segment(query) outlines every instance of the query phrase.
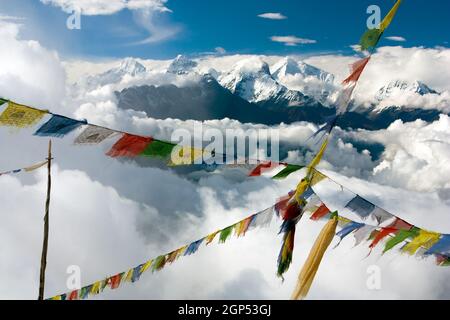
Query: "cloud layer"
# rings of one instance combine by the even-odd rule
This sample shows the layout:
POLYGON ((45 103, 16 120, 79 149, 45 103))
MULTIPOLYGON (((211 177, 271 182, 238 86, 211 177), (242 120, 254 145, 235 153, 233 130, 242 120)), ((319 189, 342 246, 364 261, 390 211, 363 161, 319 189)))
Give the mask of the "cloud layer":
POLYGON ((78 11, 85 15, 108 15, 113 14, 125 9, 134 10, 145 10, 163 12, 171 11, 165 6, 166 0, 130 0, 126 1, 120 0, 98 0, 94 1, 90 0, 40 0, 42 3, 59 7, 66 12, 71 13, 74 11, 78 11))

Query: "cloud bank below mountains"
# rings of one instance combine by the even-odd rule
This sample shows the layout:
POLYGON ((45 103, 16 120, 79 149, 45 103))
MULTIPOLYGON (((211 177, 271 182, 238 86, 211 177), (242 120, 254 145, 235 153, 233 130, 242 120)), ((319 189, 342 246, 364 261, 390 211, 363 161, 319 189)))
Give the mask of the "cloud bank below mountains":
MULTIPOLYGON (((107 158, 104 153, 114 141, 91 147, 72 146, 73 134, 64 139, 54 141, 55 165, 53 169, 54 185, 52 196, 49 256, 46 295, 52 295, 66 291, 67 265, 80 265, 83 284, 111 275, 190 242, 269 206, 295 186, 301 176, 301 171, 280 182, 265 178, 247 179, 232 172, 205 174, 196 182, 167 170, 137 166, 136 162, 107 158)), ((442 115, 437 122, 394 123, 384 131, 346 131, 336 128, 321 168, 338 181, 383 207, 420 226, 449 233, 450 186, 444 178, 449 176, 449 147, 450 117, 442 115), (383 147, 378 157, 368 151, 373 143, 383 147)), ((284 283, 276 278, 276 261, 281 240, 276 222, 268 229, 250 233, 244 238, 203 248, 194 256, 185 257, 158 273, 144 275, 140 281, 116 291, 106 291, 97 298, 148 299, 246 298, 285 299, 289 297, 299 270, 323 224, 303 219, 299 225, 293 263, 284 283)), ((175 128, 192 128, 195 121, 150 118, 141 112, 118 109, 113 93, 116 85, 76 89, 65 81, 65 69, 57 54, 32 41, 21 40, 15 27, 1 28, 3 43, 10 51, 0 50, 1 61, 9 61, 0 67, 0 90, 6 97, 64 114, 85 117, 91 122, 167 139, 175 128)), ((365 260, 368 250, 365 245, 355 248, 349 237, 337 249, 328 251, 309 296, 313 299, 417 299, 450 298, 448 280, 450 269, 436 267, 431 260, 417 261, 393 251, 380 258, 377 251, 365 260), (381 290, 367 289, 367 268, 372 265, 381 267, 381 290)), ((0 288, 0 298, 36 298, 41 245, 46 176, 44 170, 29 174, 0 177, 0 212, 5 213, 0 229, 1 255, 0 280, 5 285, 0 288)), ((429 84, 439 90, 449 90, 448 75, 429 67, 442 68, 448 57, 447 50, 381 48, 377 54, 403 75, 425 77, 429 84), (421 68, 414 68, 406 63, 412 58, 421 68), (395 55, 402 67, 395 67, 395 55)), ((47 140, 32 136, 32 130, 15 133, 2 127, 0 131, 0 144, 6 152, 0 159, 0 168, 30 164, 45 157, 47 140)), ((274 127, 280 134, 280 140, 290 162, 306 163, 318 146, 306 139, 318 128, 310 123, 299 122, 291 125, 282 124, 274 127)), ((334 72, 338 76, 344 76, 344 66, 355 57, 322 56, 307 59, 329 71, 341 64, 343 73, 334 72)), ((229 119, 206 121, 205 125, 221 130, 254 128, 269 129, 262 125, 243 124, 229 119)), ((230 68, 241 56, 227 56, 200 62, 198 67, 230 68)), ((325 185, 317 190, 324 199, 339 206, 340 189, 325 185)), ((160 62, 148 61, 149 69, 164 68, 160 62)), ((371 76, 389 78, 380 71, 371 70, 371 76)), ((272 66, 280 57, 266 57, 272 66)), ((383 64, 374 57, 375 65, 383 64)))

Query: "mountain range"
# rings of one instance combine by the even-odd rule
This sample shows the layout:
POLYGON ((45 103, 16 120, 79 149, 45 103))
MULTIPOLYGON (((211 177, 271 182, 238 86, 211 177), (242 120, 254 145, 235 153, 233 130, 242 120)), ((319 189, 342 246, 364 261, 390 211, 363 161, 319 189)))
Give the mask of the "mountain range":
MULTIPOLYGON (((88 77, 85 81, 90 88, 112 84, 125 83, 116 92, 119 108, 143 111, 149 116, 155 118, 170 118, 202 120, 228 118, 236 119, 242 122, 250 122, 268 124, 289 123, 297 121, 307 121, 315 123, 323 123, 325 118, 336 113, 330 98, 340 88, 335 83, 334 75, 304 62, 290 57, 282 58, 271 65, 262 57, 256 56, 242 58, 224 70, 218 70, 213 67, 201 68, 197 60, 180 55, 159 69, 149 70, 137 59, 129 58, 123 59, 118 66, 100 74, 88 77), (293 78, 302 85, 290 88, 287 83, 293 78), (152 83, 155 78, 165 79, 164 83, 152 83)), ((353 106, 351 111, 339 118, 338 126, 345 127, 375 129, 384 128, 397 119, 412 121, 419 119, 433 121, 439 117, 440 110, 414 108, 406 106, 392 106, 381 109, 377 108, 377 103, 389 98, 393 93, 426 95, 439 93, 420 81, 393 80, 378 91, 374 98, 375 103, 367 107, 353 106)))

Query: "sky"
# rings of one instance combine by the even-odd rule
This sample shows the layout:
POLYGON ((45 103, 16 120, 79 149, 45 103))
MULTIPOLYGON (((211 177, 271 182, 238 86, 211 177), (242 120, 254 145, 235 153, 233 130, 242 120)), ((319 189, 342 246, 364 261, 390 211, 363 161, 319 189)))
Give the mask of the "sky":
MULTIPOLYGON (((327 0, 319 1, 266 1, 250 0, 210 1, 206 0, 188 1, 166 1, 154 0, 148 1, 160 3, 164 10, 152 8, 129 9, 113 8, 109 10, 92 9, 92 4, 83 4, 86 14, 81 17, 81 30, 70 30, 66 28, 66 21, 70 14, 63 4, 70 3, 83 3, 83 1, 53 0, 0 0, 0 15, 24 18, 23 38, 35 39, 47 47, 56 50, 65 58, 88 57, 93 58, 130 56, 155 59, 172 58, 178 54, 197 55, 215 51, 233 53, 276 54, 308 54, 322 52, 351 52, 350 46, 356 43, 365 29, 366 8, 375 2, 367 0, 337 1, 327 0), (314 40, 309 43, 293 45, 272 41, 270 37, 285 37, 292 36, 302 39, 314 40)), ((434 0, 408 0, 403 3, 394 23, 390 27, 385 36, 405 39, 402 45, 410 47, 418 45, 428 47, 447 46, 450 23, 445 14, 450 10, 450 4, 446 1, 434 0)), ((394 1, 378 1, 383 15, 390 9, 394 1)), ((388 45, 396 42, 385 38, 379 45, 388 45)))
MULTIPOLYGON (((93 123, 168 140, 175 129, 191 129, 197 120, 156 119, 142 112, 120 109, 114 92, 133 85, 190 84, 200 76, 166 74, 168 60, 180 53, 199 58, 197 71, 212 68, 224 74, 235 68, 237 62, 260 65, 265 62, 272 66, 289 55, 299 61, 307 54, 306 62, 334 74, 338 83, 348 75, 348 65, 358 59, 350 46, 356 43, 364 30, 366 7, 373 1, 304 1, 187 1, 131 0, 127 2, 106 0, 70 0, 0 0, 0 96, 77 118, 85 118, 93 123), (121 58, 129 56, 160 60, 140 60, 148 70, 141 76, 117 78, 111 83, 96 84, 98 73, 120 66, 121 58), (65 26, 68 15, 63 9, 70 3, 82 4, 84 11, 81 30, 68 30, 65 26), (68 74, 75 70, 84 75, 68 81, 68 74)), ((62 139, 54 139, 53 183, 46 297, 67 291, 67 267, 74 264, 82 269, 82 286, 117 273, 186 244, 268 207, 297 185, 305 171, 299 171, 281 182, 265 177, 250 179, 231 170, 215 174, 202 173, 195 180, 165 169, 138 166, 134 161, 106 158, 105 153, 116 140, 110 139, 99 145, 82 147, 72 145, 79 130, 62 139)), ((414 107, 443 111, 436 121, 394 122, 386 129, 370 131, 335 128, 320 168, 334 179, 382 207, 421 227, 450 234, 450 160, 450 97, 450 50, 448 46, 448 3, 440 0, 433 1, 405 0, 361 78, 354 97, 369 102, 380 87, 395 79, 419 80, 439 91, 441 95, 409 96, 414 107), (375 156, 360 146, 381 145, 380 154, 375 156)), ((283 282, 276 276, 276 263, 280 247, 279 224, 275 220, 269 228, 250 232, 242 238, 200 249, 197 254, 183 258, 159 272, 146 274, 137 282, 99 295, 96 299, 288 299, 294 287, 298 272, 324 223, 302 219, 297 232, 293 262, 283 282)), ((450 299, 450 269, 437 267, 432 259, 421 260, 393 251, 382 256, 380 247, 368 257, 368 243, 356 247, 349 236, 335 250, 328 250, 310 292, 309 299, 450 299), (367 272, 372 265, 380 268, 382 280, 379 291, 367 288, 367 272)), ((37 299, 46 180, 45 169, 37 172, 0 176, 0 283, 0 299, 37 299)), ((270 127, 217 118, 202 124, 220 130, 261 128, 279 130, 280 143, 288 150, 288 162, 303 163, 311 159, 318 145, 308 139, 319 127, 304 121, 270 127)), ((36 127, 20 131, 0 126, 0 147, 5 151, 0 158, 0 171, 27 166, 45 159, 48 140, 32 135, 36 127)), ((345 204, 337 200, 350 195, 326 185, 316 191, 340 211, 345 204)), ((305 88, 305 79, 294 75, 278 80, 290 88, 305 88)), ((394 1, 381 1, 384 14, 394 1)))

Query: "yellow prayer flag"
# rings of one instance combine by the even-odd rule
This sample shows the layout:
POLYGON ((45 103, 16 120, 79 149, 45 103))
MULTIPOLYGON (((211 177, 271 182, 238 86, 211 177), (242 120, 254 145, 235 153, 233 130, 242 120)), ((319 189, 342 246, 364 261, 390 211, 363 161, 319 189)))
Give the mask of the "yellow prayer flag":
POLYGON ((327 249, 331 243, 335 235, 338 220, 336 216, 328 221, 321 231, 316 240, 299 274, 297 284, 292 295, 292 299, 299 300, 304 298, 308 293, 313 281, 316 274, 318 270, 322 259, 327 249))
POLYGON ((61 295, 57 295, 59 296, 55 296, 50 299, 52 300, 62 300, 62 299, 61 295))
POLYGON ((210 244, 214 239, 215 237, 219 232, 220 231, 216 231, 210 234, 205 238, 206 240, 206 245, 210 244))
POLYGON ((91 289, 90 294, 95 295, 99 294, 100 292, 100 290, 102 286, 102 281, 98 281, 93 284, 91 289))
MULTIPOLYGON (((203 154, 204 150, 196 148, 177 145, 172 151, 171 155, 171 159, 170 159, 168 164, 169 166, 184 165, 192 164, 196 163, 198 159, 202 158, 203 154)), ((201 159, 199 163, 200 165, 202 161, 202 159, 201 159)))
POLYGON ((140 272, 141 274, 145 272, 152 264, 153 260, 150 260, 146 262, 141 268, 140 272))
POLYGON ((297 186, 295 193, 294 198, 297 202, 297 203, 301 204, 303 201, 301 198, 301 197, 310 185, 308 180, 306 179, 302 179, 300 183, 297 186))
POLYGON ((400 5, 402 0, 397 0, 397 1, 393 7, 385 17, 381 23, 380 25, 380 29, 383 33, 388 26, 389 26, 393 19, 400 5))
POLYGON ((441 235, 441 234, 424 230, 419 230, 419 231, 418 235, 414 238, 413 237, 412 241, 405 245, 402 249, 403 252, 407 252, 408 254, 412 255, 421 247, 423 247, 427 249, 431 248, 432 245, 438 241, 441 235))
POLYGON ((130 282, 132 281, 133 271, 134 273, 134 268, 131 268, 126 274, 125 278, 123 279, 126 281, 130 282))
POLYGON ((42 119, 42 118, 48 111, 44 111, 35 109, 22 105, 20 105, 10 101, 7 108, 3 112, 0 116, 0 125, 20 128, 24 128, 29 127, 35 124, 42 119))
POLYGON ((314 170, 312 176, 311 180, 310 185, 313 186, 317 184, 326 178, 326 176, 320 172, 316 170, 314 170))
POLYGON ((322 145, 319 151, 313 159, 308 165, 308 176, 311 176, 312 172, 313 174, 313 169, 318 165, 321 160, 324 153, 327 147, 328 142, 328 138, 326 138, 322 144, 322 145))
POLYGON ((341 216, 338 216, 338 225, 341 227, 351 222, 353 221, 349 219, 341 216))

